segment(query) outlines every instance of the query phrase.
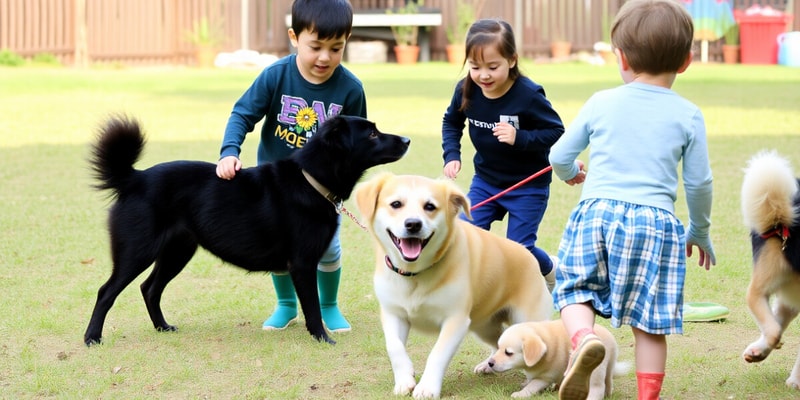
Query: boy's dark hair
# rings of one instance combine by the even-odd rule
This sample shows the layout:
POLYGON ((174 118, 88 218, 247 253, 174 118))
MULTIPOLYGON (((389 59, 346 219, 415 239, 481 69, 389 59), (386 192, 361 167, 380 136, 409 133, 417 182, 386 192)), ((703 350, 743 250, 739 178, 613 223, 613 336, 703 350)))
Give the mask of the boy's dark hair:
POLYGON ((681 2, 673 0, 631 0, 623 4, 611 27, 611 40, 614 47, 619 49, 624 53, 630 67, 634 72, 656 74, 678 72, 691 52, 693 40, 694 28, 691 16, 681 2))
MULTIPOLYGON (((508 60, 513 60, 518 61, 516 46, 513 30, 509 23, 501 19, 481 19, 474 22, 469 29, 466 38, 465 51, 466 59, 483 60, 483 49, 489 46, 495 46, 502 57, 508 60)), ((462 103, 459 111, 463 111, 467 109, 470 96, 473 90, 476 90, 476 84, 470 79, 469 72, 466 77, 462 82, 462 103)), ((509 70, 509 79, 515 80, 521 76, 518 62, 509 70)))
POLYGON ((292 6, 292 14, 291 27, 297 36, 304 30, 317 33, 319 39, 329 39, 342 37, 349 38, 352 29, 353 11, 352 6, 348 0, 295 0, 292 6))

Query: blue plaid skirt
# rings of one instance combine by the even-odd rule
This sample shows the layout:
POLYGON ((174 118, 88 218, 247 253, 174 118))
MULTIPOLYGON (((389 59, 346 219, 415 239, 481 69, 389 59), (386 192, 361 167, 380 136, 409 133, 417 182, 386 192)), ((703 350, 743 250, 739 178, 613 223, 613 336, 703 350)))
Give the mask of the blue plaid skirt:
POLYGON ((612 326, 628 325, 652 334, 682 334, 682 315, 683 293, 686 266, 684 227, 674 214, 664 209, 605 199, 588 199, 581 202, 571 214, 559 246, 560 263, 556 272, 556 285, 553 292, 554 303, 559 310, 568 305, 589 302, 598 314, 605 318, 610 318, 612 326))

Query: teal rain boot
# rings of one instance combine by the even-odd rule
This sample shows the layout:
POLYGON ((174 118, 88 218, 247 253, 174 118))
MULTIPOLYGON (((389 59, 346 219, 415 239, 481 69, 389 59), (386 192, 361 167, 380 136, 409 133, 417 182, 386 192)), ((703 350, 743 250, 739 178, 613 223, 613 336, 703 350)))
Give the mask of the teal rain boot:
POLYGON ((322 318, 328 330, 335 333, 340 332, 347 332, 351 330, 351 326, 341 313, 338 307, 337 298, 341 272, 341 268, 331 272, 317 271, 317 278, 319 293, 322 318))
POLYGON ((272 276, 273 283, 277 297, 277 307, 271 316, 262 324, 262 329, 267 330, 282 330, 286 328, 297 321, 298 312, 297 309, 297 301, 295 289, 290 274, 279 274, 273 273, 272 276))

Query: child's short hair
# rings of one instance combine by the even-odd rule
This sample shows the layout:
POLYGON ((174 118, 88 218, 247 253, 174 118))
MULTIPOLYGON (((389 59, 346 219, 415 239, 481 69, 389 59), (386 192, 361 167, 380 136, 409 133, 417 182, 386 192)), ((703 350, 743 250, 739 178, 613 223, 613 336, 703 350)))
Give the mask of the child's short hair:
POLYGON ((611 30, 611 40, 614 47, 619 49, 625 54, 628 64, 633 71, 655 74, 679 71, 691 52, 694 32, 692 17, 680 1, 676 0, 631 0, 624 3, 613 22, 611 30))
POLYGON ((348 0, 295 0, 292 6, 292 14, 291 27, 297 36, 304 30, 317 33, 319 39, 327 39, 343 37, 347 38, 350 36, 352 28, 353 12, 352 6, 348 0))

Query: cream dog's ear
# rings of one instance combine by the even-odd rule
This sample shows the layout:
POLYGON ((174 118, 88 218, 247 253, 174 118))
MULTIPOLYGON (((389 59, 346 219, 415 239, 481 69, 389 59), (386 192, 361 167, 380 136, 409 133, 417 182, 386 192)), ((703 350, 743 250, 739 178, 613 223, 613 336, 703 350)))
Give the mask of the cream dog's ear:
POLYGON ((527 367, 533 366, 538 363, 545 354, 547 350, 547 346, 538 335, 528 334, 523 337, 522 341, 523 359, 527 367))
POLYGON ((442 181, 447 186, 449 199, 453 215, 457 216, 460 211, 463 211, 466 217, 471 220, 472 219, 470 211, 470 204, 469 200, 461 189, 456 184, 451 181, 442 181))
POLYGON ((383 172, 363 183, 359 184, 355 190, 355 195, 356 205, 359 211, 367 221, 372 221, 376 208, 378 199, 382 188, 385 182, 394 177, 393 173, 383 172))

